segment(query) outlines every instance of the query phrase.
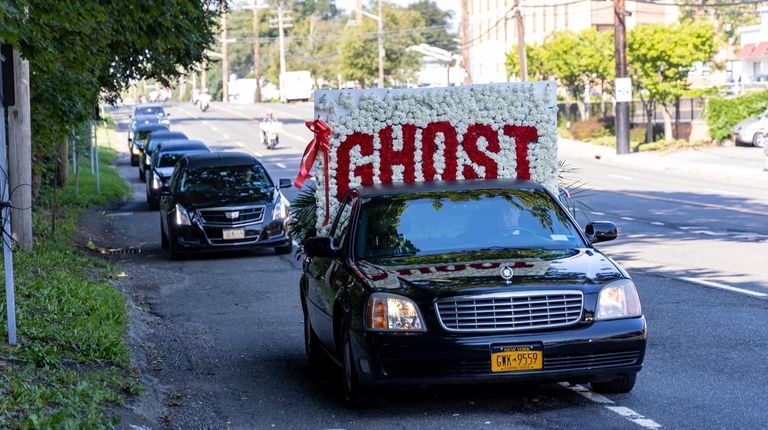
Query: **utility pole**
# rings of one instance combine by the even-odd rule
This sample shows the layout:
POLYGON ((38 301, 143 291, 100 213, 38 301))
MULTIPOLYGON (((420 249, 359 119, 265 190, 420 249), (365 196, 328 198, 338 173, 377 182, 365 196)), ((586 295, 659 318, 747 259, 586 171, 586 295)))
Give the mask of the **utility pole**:
POLYGON ((355 21, 359 26, 362 22, 362 0, 356 0, 355 5, 355 21))
POLYGON ((11 227, 13 237, 24 251, 31 252, 33 248, 32 209, 32 195, 31 126, 29 72, 29 63, 21 57, 18 51, 14 50, 12 59, 15 71, 14 79, 15 95, 15 105, 9 108, 8 127, 9 186, 11 191, 10 197, 12 201, 11 215, 13 220, 11 227))
POLYGON ((279 42, 279 49, 280 71, 281 77, 286 71, 285 52, 284 29, 284 25, 283 4, 281 0, 278 6, 278 20, 279 42))
POLYGON ((260 77, 261 73, 260 60, 260 49, 259 18, 257 1, 253 0, 253 29, 254 39, 253 50, 254 72, 256 83, 254 97, 254 101, 257 103, 261 102, 261 94, 260 77))
MULTIPOLYGON (((627 77, 626 46, 626 12, 624 0, 614 0, 615 49, 615 73, 617 80, 627 77)), ((615 126, 617 142, 617 154, 626 154, 630 152, 629 143, 629 106, 627 101, 619 101, 619 92, 615 91, 617 99, 615 117, 615 126)))
POLYGON ((228 40, 227 35, 226 2, 222 2, 221 8, 222 8, 222 81, 222 101, 227 102, 229 97, 228 90, 228 69, 227 46, 228 40))
POLYGON ((520 7, 520 0, 515 0, 515 12, 517 23, 517 38, 519 62, 520 68, 519 72, 520 76, 520 80, 524 82, 528 80, 526 52, 525 42, 524 21, 522 11, 520 7))
POLYGON ((463 80, 464 84, 470 84, 472 83, 470 71, 470 54, 469 50, 470 46, 469 21, 469 0, 461 0, 461 19, 460 28, 461 50, 462 65, 465 72, 463 80))
MULTIPOLYGON (((9 186, 5 176, 0 171, 0 233, 2 241, 3 253, 7 324, 8 344, 12 345, 16 344, 16 324, 13 257, 11 245, 9 199, 10 201, 9 186)), ((0 102, 0 168, 7 172, 6 135, 5 125, 6 119, 6 108, 15 105, 15 91, 12 86, 15 80, 14 75, 14 62, 10 44, 0 44, 0 95, 2 95, 0 102)))
POLYGON ((377 32, 378 48, 378 61, 379 77, 378 88, 384 88, 384 63, 385 53, 383 41, 383 0, 378 0, 378 28, 377 32))

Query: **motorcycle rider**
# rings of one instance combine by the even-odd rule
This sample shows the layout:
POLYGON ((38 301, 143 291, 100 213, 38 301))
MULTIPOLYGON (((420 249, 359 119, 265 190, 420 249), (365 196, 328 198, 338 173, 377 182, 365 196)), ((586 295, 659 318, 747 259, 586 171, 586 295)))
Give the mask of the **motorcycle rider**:
MULTIPOLYGON (((262 121, 262 123, 277 122, 279 122, 274 116, 273 112, 270 110, 268 110, 265 117, 262 121)), ((262 127, 261 138, 261 143, 264 144, 267 140, 267 134, 262 127)), ((275 141, 276 144, 280 143, 279 142, 279 135, 277 135, 275 141)))
POLYGON ((201 92, 198 97, 198 100, 199 106, 202 111, 206 111, 209 107, 211 97, 209 93, 208 95, 207 88, 203 88, 201 92))

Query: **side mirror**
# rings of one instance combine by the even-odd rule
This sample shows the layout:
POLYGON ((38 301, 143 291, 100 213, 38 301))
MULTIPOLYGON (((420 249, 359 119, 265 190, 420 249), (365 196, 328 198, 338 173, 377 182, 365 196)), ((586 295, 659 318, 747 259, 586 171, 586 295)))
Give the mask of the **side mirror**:
POLYGON ((585 232, 591 244, 613 240, 618 237, 618 231, 616 226, 613 222, 603 221, 596 221, 588 224, 585 228, 585 232))
POLYGON ((335 245, 335 240, 330 237, 311 237, 304 243, 304 249, 306 254, 311 257, 315 257, 336 258, 342 255, 341 249, 335 245))
POLYGON ((290 188, 292 186, 292 182, 290 179, 286 179, 282 178, 284 179, 279 179, 279 183, 278 188, 282 189, 286 188, 290 188))

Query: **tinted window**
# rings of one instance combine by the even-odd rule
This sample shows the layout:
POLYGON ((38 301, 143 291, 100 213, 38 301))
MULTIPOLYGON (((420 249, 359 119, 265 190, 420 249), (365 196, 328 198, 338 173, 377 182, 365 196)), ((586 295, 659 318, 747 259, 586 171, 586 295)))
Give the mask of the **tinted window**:
POLYGON ((135 116, 144 115, 157 115, 164 116, 164 108, 160 107, 137 107, 135 111, 135 116))
POLYGON ((174 167, 179 159, 187 153, 161 153, 157 158, 156 167, 162 168, 167 167, 174 167))
POLYGON ((235 191, 265 191, 273 186, 272 182, 264 168, 259 165, 247 165, 243 166, 206 167, 186 170, 180 178, 179 191, 184 192, 212 192, 235 191))
POLYGON ((566 215, 546 192, 539 190, 468 190, 464 191, 425 193, 372 198, 362 204, 356 248, 359 257, 372 259, 490 249, 567 249, 585 246, 576 229, 566 215))

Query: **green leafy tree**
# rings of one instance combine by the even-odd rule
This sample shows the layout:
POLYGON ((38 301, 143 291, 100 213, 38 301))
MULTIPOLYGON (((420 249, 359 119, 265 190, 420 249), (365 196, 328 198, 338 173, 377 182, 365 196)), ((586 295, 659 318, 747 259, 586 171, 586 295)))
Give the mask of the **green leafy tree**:
POLYGON ((648 113, 648 121, 646 140, 650 142, 652 138, 652 121, 655 104, 659 103, 663 107, 665 140, 673 139, 670 109, 674 101, 683 96, 688 89, 687 75, 693 64, 700 61, 705 62, 710 60, 716 51, 716 44, 714 28, 710 23, 704 22, 693 23, 685 22, 671 25, 655 24, 637 26, 629 34, 627 47, 629 70, 636 89, 648 113))
MULTIPOLYGON (((415 30, 424 27, 424 20, 417 12, 386 4, 383 9, 384 18, 385 76, 394 81, 403 81, 410 78, 420 65, 420 61, 418 55, 407 50, 408 47, 425 42, 421 32, 415 30)), ((364 17, 363 22, 346 29, 340 43, 340 70, 345 80, 355 80, 363 85, 373 81, 378 75, 377 21, 364 17)))
POLYGON ((454 53, 458 52, 457 34, 448 32, 449 22, 453 17, 453 12, 440 9, 433 0, 420 0, 410 4, 407 9, 419 13, 425 21, 425 30, 423 33, 425 43, 454 53))
MULTIPOLYGON (((529 79, 541 80, 549 78, 550 74, 543 61, 543 47, 536 45, 526 45, 526 62, 529 79)), ((505 62, 507 76, 519 76, 520 70, 518 49, 514 49, 507 52, 505 62)))

